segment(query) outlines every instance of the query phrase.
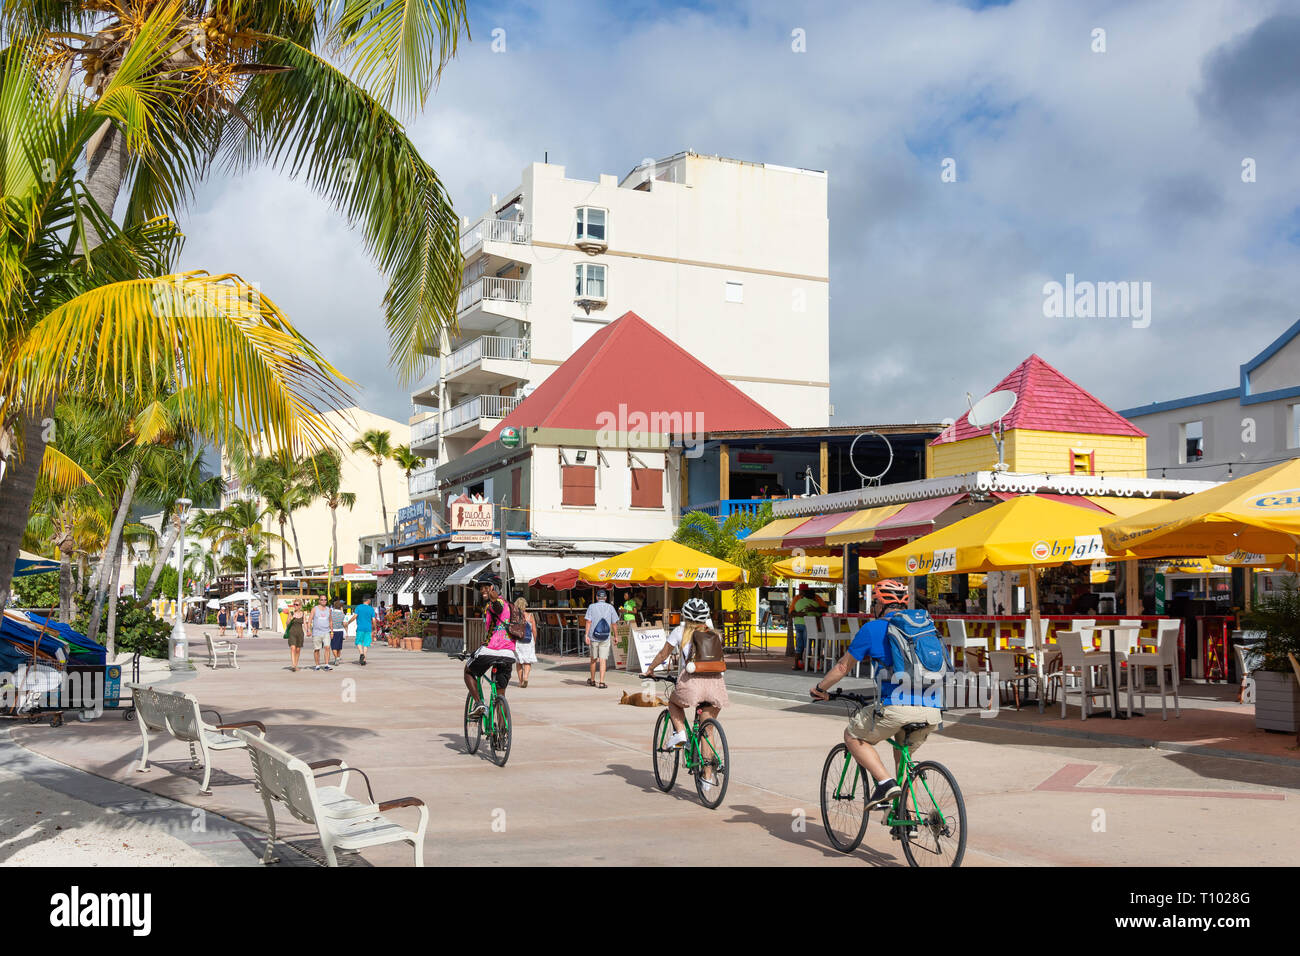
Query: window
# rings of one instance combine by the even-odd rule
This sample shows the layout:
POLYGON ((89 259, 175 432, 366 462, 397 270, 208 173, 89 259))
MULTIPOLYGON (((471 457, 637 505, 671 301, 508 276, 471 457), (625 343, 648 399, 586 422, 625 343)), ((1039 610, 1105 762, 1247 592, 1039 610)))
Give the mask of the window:
POLYGON ((575 268, 576 280, 575 297, 581 299, 606 299, 606 266, 600 264, 586 263, 578 263, 575 268))
POLYGON ((1287 435, 1287 448, 1296 448, 1300 447, 1300 403, 1288 406, 1287 435))
POLYGON ((1088 449, 1071 449, 1070 474, 1083 474, 1090 475, 1095 474, 1095 452, 1088 449))
POLYGON ((743 283, 734 281, 725 281, 725 301, 729 303, 743 303, 743 283))
POLYGON ((663 469, 643 468, 631 468, 631 508, 644 508, 663 509, 663 469))
POLYGON ((593 507, 595 503, 595 482, 596 466, 562 465, 562 506, 572 506, 593 507))
POLYGON ((1180 424, 1179 429, 1179 436, 1178 447, 1180 464, 1196 463, 1202 460, 1205 450, 1202 420, 1180 424))
POLYGON ((606 224, 607 212, 603 209, 591 207, 578 207, 576 211, 576 240, 583 241, 583 240, 606 243, 606 224))

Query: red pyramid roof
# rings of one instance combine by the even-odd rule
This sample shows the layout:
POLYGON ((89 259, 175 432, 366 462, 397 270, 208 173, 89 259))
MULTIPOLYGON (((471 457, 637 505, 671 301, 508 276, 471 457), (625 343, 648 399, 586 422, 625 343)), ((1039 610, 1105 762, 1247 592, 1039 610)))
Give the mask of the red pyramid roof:
POLYGON ((689 428, 698 424, 702 430, 784 429, 789 426, 634 313, 630 311, 596 333, 527 397, 491 432, 475 445, 471 451, 494 443, 505 426, 600 430, 610 415, 620 416, 620 406, 627 408, 623 419, 639 412, 648 416, 657 413, 699 414, 684 425, 689 428))
MULTIPOLYGON (((1003 421, 1004 429, 1015 428, 1056 432, 1147 437, 1145 433, 1035 354, 1018 366, 990 391, 1011 390, 1017 394, 1016 403, 1003 421)), ((977 429, 970 425, 967 412, 938 438, 931 442, 932 446, 989 434, 990 428, 977 429)))

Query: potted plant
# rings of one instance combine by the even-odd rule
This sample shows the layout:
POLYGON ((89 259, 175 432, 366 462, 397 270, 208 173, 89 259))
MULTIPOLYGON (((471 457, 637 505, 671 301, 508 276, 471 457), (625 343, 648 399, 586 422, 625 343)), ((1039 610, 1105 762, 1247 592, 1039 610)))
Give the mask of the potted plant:
POLYGON ((1296 733, 1300 728, 1300 685, 1287 654, 1294 654, 1300 660, 1300 591, 1293 582, 1288 583, 1261 601, 1245 618, 1245 623, 1252 629, 1264 632, 1264 639, 1254 648, 1261 657, 1259 668, 1251 673, 1256 683, 1256 699, 1255 706, 1256 726, 1262 729, 1296 733))

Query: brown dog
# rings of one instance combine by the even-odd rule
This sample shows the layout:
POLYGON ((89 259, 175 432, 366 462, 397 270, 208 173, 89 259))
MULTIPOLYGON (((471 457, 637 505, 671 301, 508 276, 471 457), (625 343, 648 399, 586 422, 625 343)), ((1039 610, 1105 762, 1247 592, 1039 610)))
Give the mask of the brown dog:
POLYGON ((667 706, 667 701, 663 700, 656 696, 648 696, 640 692, 633 694, 624 691, 619 704, 643 707, 656 707, 667 706))

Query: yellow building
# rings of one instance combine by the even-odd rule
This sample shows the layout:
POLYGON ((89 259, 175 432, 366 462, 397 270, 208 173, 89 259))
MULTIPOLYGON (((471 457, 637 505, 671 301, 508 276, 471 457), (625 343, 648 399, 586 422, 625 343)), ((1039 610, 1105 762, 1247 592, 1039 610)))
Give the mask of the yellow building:
MULTIPOLYGON (((1036 355, 1031 355, 991 390, 1013 390, 1018 399, 1002 423, 1004 434, 1004 460, 1010 472, 1055 475, 1082 474, 1140 478, 1146 477, 1146 434, 1036 355)), ((975 429, 964 415, 927 446, 926 475, 931 478, 992 470, 999 459, 989 428, 975 429)))

